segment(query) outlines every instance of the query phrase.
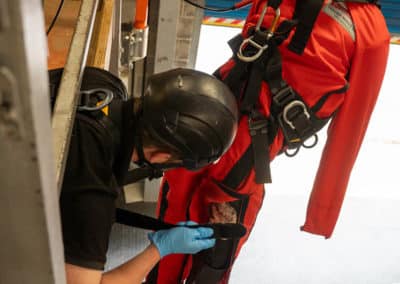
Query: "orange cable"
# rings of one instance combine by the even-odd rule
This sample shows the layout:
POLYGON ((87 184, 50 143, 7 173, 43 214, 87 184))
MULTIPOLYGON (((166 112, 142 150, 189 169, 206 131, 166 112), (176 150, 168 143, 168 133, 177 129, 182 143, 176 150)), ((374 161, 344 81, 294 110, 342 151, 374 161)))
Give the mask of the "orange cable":
POLYGON ((134 28, 138 29, 142 29, 146 28, 147 24, 147 16, 148 4, 148 0, 137 0, 136 3, 136 8, 134 24, 134 28))

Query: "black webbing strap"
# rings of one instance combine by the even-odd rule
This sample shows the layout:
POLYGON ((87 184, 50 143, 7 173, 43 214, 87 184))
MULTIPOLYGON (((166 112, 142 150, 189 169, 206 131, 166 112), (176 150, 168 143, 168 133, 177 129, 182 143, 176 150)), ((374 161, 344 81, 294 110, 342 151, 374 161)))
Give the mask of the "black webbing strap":
MULTIPOLYGON (((245 87, 244 93, 240 105, 241 112, 249 115, 249 129, 251 137, 251 145, 237 162, 225 178, 222 183, 227 186, 234 189, 238 187, 240 184, 250 172, 254 165, 256 182, 260 184, 272 182, 270 170, 269 146, 276 134, 277 130, 277 122, 274 126, 274 119, 265 117, 256 111, 261 85, 263 80, 268 81, 265 79, 267 66, 271 69, 269 73, 271 86, 268 87, 278 90, 281 88, 281 66, 280 57, 274 57, 270 63, 272 54, 280 53, 274 40, 268 41, 269 47, 258 59, 250 63, 244 62, 235 57, 236 63, 225 79, 224 81, 229 87, 240 93, 244 75, 248 81, 245 87)), ((294 27, 294 22, 285 21, 278 29, 279 33, 278 44, 282 42, 288 35, 290 31, 294 27)), ((244 39, 240 36, 237 36, 229 42, 233 52, 236 55, 240 45, 239 41, 244 39)), ((262 46, 266 44, 267 39, 262 32, 254 34, 253 40, 262 46)), ((254 51, 250 45, 245 51, 246 55, 251 55, 254 51)))
POLYGON ((275 11, 281 4, 282 0, 268 0, 268 6, 273 8, 275 11))
MULTIPOLYGON (((266 65, 270 55, 270 50, 269 48, 263 52, 255 61, 251 63, 251 70, 249 75, 248 73, 248 80, 240 107, 241 112, 247 114, 251 113, 252 110, 255 109, 260 94, 260 90, 266 65)), ((253 40, 262 47, 267 44, 267 39, 262 37, 257 33, 255 33, 253 40)), ((252 52, 252 48, 250 45, 249 48, 245 50, 245 53, 249 52, 250 53, 252 52)))
MULTIPOLYGON (((298 19, 298 24, 295 32, 287 48, 297 54, 302 54, 310 36, 315 22, 324 3, 324 0, 297 0, 296 3, 295 12, 293 18, 298 19)), ((332 0, 335 2, 349 2, 369 4, 375 4, 380 7, 378 0, 332 0)))
MULTIPOLYGON (((125 209, 117 208, 116 211, 116 222, 120 224, 144 229, 149 230, 164 230, 179 227, 178 225, 167 223, 155 218, 126 210, 125 209)), ((193 228, 205 227, 213 229, 214 233, 212 238, 221 239, 234 239, 243 237, 247 231, 245 227, 241 224, 225 223, 209 223, 211 224, 191 225, 185 225, 186 227, 193 228)))
POLYGON ((324 0, 296 0, 296 6, 295 13, 294 17, 297 17, 299 22, 298 23, 295 33, 288 46, 288 49, 298 54, 302 54, 312 31, 315 22, 324 3, 324 0))
POLYGON ((269 144, 269 135, 268 131, 269 121, 265 116, 254 110, 249 119, 249 130, 251 138, 251 143, 253 151, 255 174, 255 180, 257 184, 267 183, 271 183, 272 181, 270 169, 269 144))
POLYGON ((223 79, 220 73, 219 69, 214 72, 214 76, 215 76, 224 82, 230 89, 239 102, 241 94, 242 86, 243 82, 247 79, 247 67, 248 63, 242 61, 237 58, 236 54, 239 49, 243 39, 242 35, 238 34, 227 42, 233 52, 235 64, 226 77, 223 79))
POLYGON ((254 161, 253 160, 253 151, 251 145, 246 149, 246 150, 242 156, 240 158, 234 165, 229 172, 222 182, 222 184, 223 184, 232 189, 235 189, 239 187, 242 182, 243 182, 250 172, 253 166, 254 161))
POLYGON ((149 178, 150 180, 154 178, 158 178, 162 177, 163 173, 162 170, 150 167, 139 167, 141 168, 136 168, 132 170, 128 171, 128 172, 125 177, 123 185, 126 185, 131 184, 144 179, 149 178))

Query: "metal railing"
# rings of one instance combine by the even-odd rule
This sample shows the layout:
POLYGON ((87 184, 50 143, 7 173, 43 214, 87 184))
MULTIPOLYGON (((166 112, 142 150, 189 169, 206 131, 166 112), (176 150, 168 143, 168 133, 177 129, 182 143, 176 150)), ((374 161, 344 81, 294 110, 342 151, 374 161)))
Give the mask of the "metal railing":
POLYGON ((67 61, 65 65, 57 98, 53 113, 52 121, 53 137, 53 143, 56 166, 56 179, 58 191, 60 194, 68 152, 70 139, 74 121, 76 108, 79 96, 79 90, 88 52, 97 8, 98 4, 98 0, 82 0, 82 2, 75 30, 71 43, 67 61))

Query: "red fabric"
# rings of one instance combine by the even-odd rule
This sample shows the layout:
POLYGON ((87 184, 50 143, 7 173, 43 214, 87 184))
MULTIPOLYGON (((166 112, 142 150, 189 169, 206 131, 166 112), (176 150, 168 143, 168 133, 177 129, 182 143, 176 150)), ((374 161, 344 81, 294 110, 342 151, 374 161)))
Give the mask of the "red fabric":
POLYGON ((376 7, 349 3, 348 6, 356 29, 356 44, 350 70, 350 87, 338 112, 331 124, 328 133, 328 137, 314 184, 308 207, 306 220, 302 229, 308 232, 330 237, 334 229, 340 211, 351 172, 361 145, 372 112, 381 86, 386 66, 389 44, 389 36, 386 25, 380 12, 376 7))
MULTIPOLYGON (((384 20, 379 10, 374 5, 348 4, 348 8, 354 22, 356 33, 356 43, 345 29, 325 13, 320 13, 303 55, 294 54, 287 49, 290 37, 280 46, 283 68, 283 77, 303 98, 308 105, 312 106, 326 93, 342 88, 348 83, 346 79, 350 69, 350 87, 346 93, 331 95, 318 113, 321 118, 329 116, 340 107, 330 126, 328 138, 310 199, 306 220, 302 230, 312 233, 330 237, 335 226, 353 165, 355 161, 377 97, 384 73, 388 51, 389 37, 384 20)), ((237 136, 232 146, 218 163, 198 172, 191 172, 181 169, 169 171, 165 176, 170 188, 167 195, 168 205, 164 218, 168 222, 184 221, 188 218, 198 222, 207 222, 209 203, 229 201, 232 197, 222 193, 215 185, 215 181, 221 181, 248 147, 250 142, 247 124, 247 117, 241 117, 237 136)), ((236 191, 249 201, 242 222, 249 232, 240 242, 235 254, 236 257, 252 229, 264 197, 264 187, 254 182, 253 170, 236 191)), ((190 263, 185 256, 176 255, 167 257, 160 262, 158 272, 158 283, 167 284, 175 284, 186 277, 190 269, 190 263)), ((244 33, 257 22, 264 1, 255 0, 244 28, 244 33)), ((263 114, 269 114, 270 96, 267 86, 263 84, 259 99, 263 114)), ((292 18, 295 0, 284 0, 281 6, 281 20, 292 18)), ((282 132, 278 132, 277 137, 270 147, 270 155, 271 161, 282 148, 283 140, 282 132)), ((221 73, 229 72, 234 62, 230 59, 221 69, 221 73)), ((273 16, 269 11, 262 24, 268 27, 273 16)), ((229 276, 227 272, 225 279, 219 283, 227 283, 229 276)))

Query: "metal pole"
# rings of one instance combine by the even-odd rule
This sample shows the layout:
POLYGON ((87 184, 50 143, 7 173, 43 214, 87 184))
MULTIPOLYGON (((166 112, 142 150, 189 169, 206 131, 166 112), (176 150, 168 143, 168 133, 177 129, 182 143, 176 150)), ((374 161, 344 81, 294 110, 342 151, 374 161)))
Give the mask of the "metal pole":
POLYGON ((81 81, 90 43, 91 36, 97 8, 98 4, 98 0, 82 0, 80 11, 71 44, 66 64, 64 69, 62 78, 53 114, 52 124, 53 134, 53 141, 56 165, 56 177, 58 192, 60 192, 63 179, 63 176, 68 153, 70 138, 74 121, 76 108, 81 81))
POLYGON ((116 76, 119 77, 120 62, 120 58, 121 34, 121 19, 122 5, 121 0, 115 0, 114 5, 113 22, 112 33, 111 54, 111 58, 110 62, 109 71, 116 76))
POLYGON ((66 284, 58 198, 54 172, 54 162, 51 139, 50 110, 48 90, 46 51, 47 50, 42 6, 40 0, 16 0, 12 1, 0 0, 0 227, 0 239, 2 243, 0 250, 0 284, 30 283, 35 284, 66 284))

